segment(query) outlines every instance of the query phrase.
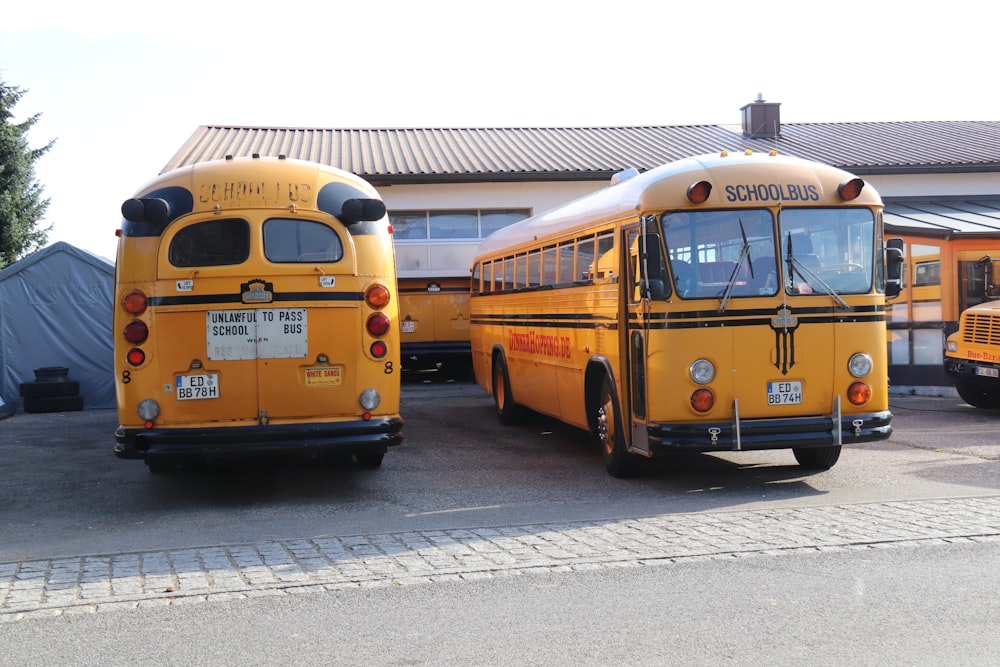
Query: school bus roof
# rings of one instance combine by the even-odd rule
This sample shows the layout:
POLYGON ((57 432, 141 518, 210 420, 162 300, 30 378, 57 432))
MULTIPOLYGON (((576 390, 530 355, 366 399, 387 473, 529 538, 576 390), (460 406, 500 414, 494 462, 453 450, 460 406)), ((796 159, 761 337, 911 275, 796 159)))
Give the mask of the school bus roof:
MULTIPOLYGON (((724 153, 696 156, 663 165, 497 231, 483 241, 476 254, 484 255, 526 244, 579 227, 633 217, 640 212, 656 212, 694 207, 685 197, 689 186, 704 179, 713 185, 709 199, 696 207, 702 209, 783 205, 827 205, 838 200, 837 187, 854 176, 849 172, 817 162, 771 153, 724 153)), ((851 203, 858 205, 881 205, 881 200, 874 188, 866 183, 860 196, 851 203)))

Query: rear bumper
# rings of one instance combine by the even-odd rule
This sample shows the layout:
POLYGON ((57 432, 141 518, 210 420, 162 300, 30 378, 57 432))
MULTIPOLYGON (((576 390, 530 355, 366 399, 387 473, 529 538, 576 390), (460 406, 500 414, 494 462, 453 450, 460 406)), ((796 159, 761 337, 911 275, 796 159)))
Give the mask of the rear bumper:
POLYGON ((403 439, 403 421, 400 417, 367 420, 279 425, 222 427, 130 429, 119 427, 115 432, 115 454, 118 458, 151 460, 180 458, 215 459, 276 455, 361 454, 383 453, 391 446, 399 445, 403 439))
POLYGON ((446 341, 442 342, 421 342, 401 343, 400 349, 403 368, 409 370, 419 370, 434 367, 438 364, 471 363, 471 343, 467 341, 446 341))
POLYGON ((890 411, 883 411, 839 417, 819 417, 743 420, 727 422, 688 424, 652 424, 648 426, 650 453, 655 454, 683 451, 707 452, 718 451, 737 451, 821 447, 867 442, 887 439, 892 431, 890 411))

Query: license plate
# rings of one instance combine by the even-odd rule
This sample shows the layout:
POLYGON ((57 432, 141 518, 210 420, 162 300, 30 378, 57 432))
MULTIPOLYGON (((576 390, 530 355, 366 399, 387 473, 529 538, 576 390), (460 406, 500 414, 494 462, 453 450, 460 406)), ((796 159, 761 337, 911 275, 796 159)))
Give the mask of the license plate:
POLYGON ((333 367, 316 367, 306 368, 304 378, 306 386, 333 386, 342 384, 343 366, 335 366, 333 367))
POLYGON ((793 405, 802 403, 802 381, 775 381, 767 383, 767 399, 768 405, 793 405))
POLYGON ((401 333, 414 333, 416 326, 416 321, 411 321, 405 320, 401 322, 401 333))
POLYGON ((1000 374, 996 368, 992 368, 977 366, 975 369, 975 374, 978 376, 997 378, 1000 374))
POLYGON ((177 400, 188 400, 217 399, 220 395, 218 374, 200 374, 176 376, 175 393, 177 400))

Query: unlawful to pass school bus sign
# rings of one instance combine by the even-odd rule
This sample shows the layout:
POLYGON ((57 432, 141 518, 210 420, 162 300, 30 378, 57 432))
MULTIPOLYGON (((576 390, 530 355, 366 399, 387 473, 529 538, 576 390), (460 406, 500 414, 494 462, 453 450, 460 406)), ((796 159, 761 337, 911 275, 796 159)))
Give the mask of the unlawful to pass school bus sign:
POLYGON ((280 358, 300 358, 306 356, 308 350, 307 311, 303 308, 270 308, 266 309, 255 309, 208 311, 206 315, 206 329, 207 355, 210 360, 234 360, 280 358))

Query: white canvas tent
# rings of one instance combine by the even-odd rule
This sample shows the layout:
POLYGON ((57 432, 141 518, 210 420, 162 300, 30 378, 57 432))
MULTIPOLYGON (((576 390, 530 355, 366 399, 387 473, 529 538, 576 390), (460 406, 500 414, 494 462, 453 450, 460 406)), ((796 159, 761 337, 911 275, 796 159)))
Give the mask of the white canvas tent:
POLYGON ((112 323, 113 318, 114 266, 112 262, 63 242, 57 242, 3 269, 0 273, 0 394, 7 407, 20 404, 20 383, 35 381, 34 369, 46 367, 65 367, 69 369, 69 379, 78 381, 85 409, 115 408, 112 323))

